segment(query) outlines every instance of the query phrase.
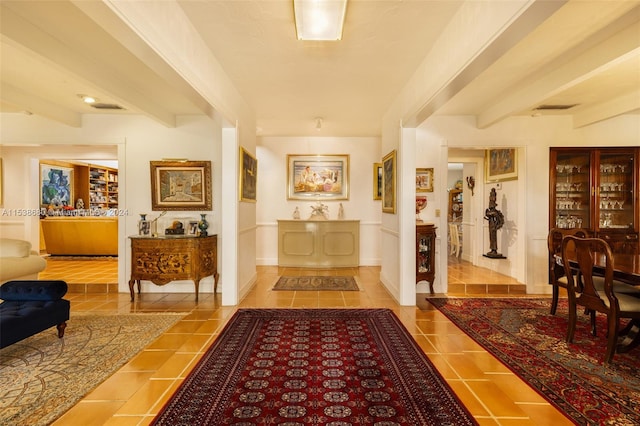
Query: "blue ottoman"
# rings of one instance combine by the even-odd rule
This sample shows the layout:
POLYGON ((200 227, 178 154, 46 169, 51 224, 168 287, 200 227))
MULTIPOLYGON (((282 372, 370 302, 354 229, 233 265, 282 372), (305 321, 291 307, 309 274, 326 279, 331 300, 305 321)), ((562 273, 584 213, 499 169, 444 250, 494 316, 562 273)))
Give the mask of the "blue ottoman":
POLYGON ((0 348, 7 346, 52 327, 56 325, 58 332, 58 337, 63 338, 66 323, 69 319, 70 307, 70 302, 62 297, 67 293, 67 285, 65 281, 57 280, 27 280, 23 281, 9 281, 0 286, 0 297, 3 301, 0 305, 0 348))

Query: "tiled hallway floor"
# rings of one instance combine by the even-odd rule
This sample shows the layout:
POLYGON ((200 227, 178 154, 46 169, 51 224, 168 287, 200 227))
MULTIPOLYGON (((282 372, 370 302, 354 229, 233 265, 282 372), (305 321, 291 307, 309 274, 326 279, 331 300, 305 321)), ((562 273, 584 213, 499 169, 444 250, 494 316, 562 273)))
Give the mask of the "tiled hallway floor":
MULTIPOLYGON (((287 308, 360 307, 364 308, 383 307, 393 309, 421 347, 479 422, 483 425, 555 425, 572 424, 565 417, 500 363, 451 323, 420 296, 418 307, 400 307, 379 282, 379 267, 364 267, 334 271, 297 270, 272 266, 260 266, 258 271, 256 284, 238 306, 242 308, 261 307, 287 308), (361 287, 359 292, 277 291, 270 290, 279 275, 337 273, 354 274, 361 287)), ((168 311, 189 313, 186 317, 156 340, 58 420, 53 425, 147 425, 214 340, 237 307, 220 306, 221 295, 201 294, 197 303, 193 294, 143 294, 132 303, 128 293, 78 293, 68 293, 73 312, 127 313, 168 311)), ((466 271, 478 279, 481 273, 466 271)), ((47 269, 43 277, 52 272, 47 269)), ((70 274, 63 279, 70 279, 70 274)))

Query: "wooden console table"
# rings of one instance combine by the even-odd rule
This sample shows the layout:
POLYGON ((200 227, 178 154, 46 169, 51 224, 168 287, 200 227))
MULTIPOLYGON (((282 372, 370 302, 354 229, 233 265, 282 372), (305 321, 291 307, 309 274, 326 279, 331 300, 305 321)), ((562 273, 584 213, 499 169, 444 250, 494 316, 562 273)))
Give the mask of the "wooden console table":
POLYGON ((156 237, 138 236, 130 236, 131 242, 131 276, 129 283, 132 302, 134 298, 134 284, 137 283, 138 294, 140 294, 140 280, 148 280, 160 286, 176 280, 193 280, 195 287, 196 302, 198 300, 199 284, 201 279, 208 276, 214 276, 214 295, 217 291, 218 274, 217 269, 217 235, 211 235, 204 237, 182 236, 160 236, 156 237))

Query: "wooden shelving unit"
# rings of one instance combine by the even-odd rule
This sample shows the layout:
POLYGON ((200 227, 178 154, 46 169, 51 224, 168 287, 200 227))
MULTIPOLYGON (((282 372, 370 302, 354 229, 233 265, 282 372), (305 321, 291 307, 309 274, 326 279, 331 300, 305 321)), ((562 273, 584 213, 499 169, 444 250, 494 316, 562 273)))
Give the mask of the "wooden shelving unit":
POLYGON ((118 208, 118 174, 117 170, 100 166, 88 165, 88 195, 89 207, 93 209, 97 208, 101 209, 118 208))

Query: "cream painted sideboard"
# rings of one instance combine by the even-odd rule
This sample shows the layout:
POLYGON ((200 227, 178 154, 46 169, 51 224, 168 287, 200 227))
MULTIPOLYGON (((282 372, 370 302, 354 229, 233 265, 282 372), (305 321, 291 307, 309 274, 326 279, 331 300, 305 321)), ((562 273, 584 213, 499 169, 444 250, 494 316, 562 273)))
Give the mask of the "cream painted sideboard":
POLYGON ((278 265, 290 267, 328 268, 333 267, 359 267, 359 220, 278 220, 278 265))

